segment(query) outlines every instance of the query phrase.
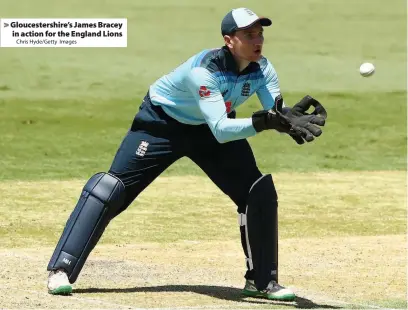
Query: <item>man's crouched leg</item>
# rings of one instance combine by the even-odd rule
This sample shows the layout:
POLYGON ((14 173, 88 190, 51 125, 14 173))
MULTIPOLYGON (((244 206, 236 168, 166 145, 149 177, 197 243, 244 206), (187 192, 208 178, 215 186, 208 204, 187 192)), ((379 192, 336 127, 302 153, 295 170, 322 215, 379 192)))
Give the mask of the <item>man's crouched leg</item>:
POLYGON ((49 293, 63 295, 71 294, 72 290, 72 285, 76 280, 88 256, 100 238, 106 227, 112 218, 116 213, 117 209, 121 208, 124 201, 125 192, 125 188, 121 180, 110 174, 104 173, 98 173, 93 176, 85 185, 77 204, 70 216, 50 261, 47 268, 50 272, 48 279, 48 289, 49 293))
POLYGON ((272 300, 291 301, 295 299, 295 294, 290 290, 278 284, 278 218, 277 206, 278 208, 277 194, 273 183, 272 176, 269 174, 261 177, 253 184, 249 192, 245 214, 240 214, 240 222, 241 238, 246 242, 246 250, 248 271, 246 277, 246 283, 242 293, 246 296, 266 298, 272 300))

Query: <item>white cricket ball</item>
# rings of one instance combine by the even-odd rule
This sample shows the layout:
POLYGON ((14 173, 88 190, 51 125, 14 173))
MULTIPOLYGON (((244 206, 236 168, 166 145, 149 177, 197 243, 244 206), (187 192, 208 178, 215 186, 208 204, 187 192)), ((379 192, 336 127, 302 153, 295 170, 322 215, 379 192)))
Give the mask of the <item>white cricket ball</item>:
POLYGON ((362 63, 360 67, 360 73, 363 77, 367 77, 373 75, 375 71, 375 68, 373 64, 371 63, 362 63))

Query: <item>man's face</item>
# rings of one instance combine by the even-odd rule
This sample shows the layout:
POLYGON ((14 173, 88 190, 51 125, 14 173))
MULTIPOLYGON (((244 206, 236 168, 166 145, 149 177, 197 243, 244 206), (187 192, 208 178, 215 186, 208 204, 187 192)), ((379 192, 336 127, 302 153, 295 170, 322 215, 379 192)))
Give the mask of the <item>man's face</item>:
POLYGON ((263 33, 263 27, 258 23, 249 28, 236 31, 234 35, 224 37, 226 45, 232 50, 234 54, 240 58, 251 62, 255 62, 261 59, 262 53, 262 48, 264 40, 263 33))

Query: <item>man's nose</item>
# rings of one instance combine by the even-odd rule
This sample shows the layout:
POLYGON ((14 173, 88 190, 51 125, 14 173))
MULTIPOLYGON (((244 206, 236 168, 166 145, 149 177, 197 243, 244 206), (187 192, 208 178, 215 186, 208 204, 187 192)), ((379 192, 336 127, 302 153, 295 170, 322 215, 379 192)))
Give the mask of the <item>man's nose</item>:
POLYGON ((254 39, 253 44, 261 46, 263 44, 264 40, 264 38, 262 37, 258 37, 254 39))

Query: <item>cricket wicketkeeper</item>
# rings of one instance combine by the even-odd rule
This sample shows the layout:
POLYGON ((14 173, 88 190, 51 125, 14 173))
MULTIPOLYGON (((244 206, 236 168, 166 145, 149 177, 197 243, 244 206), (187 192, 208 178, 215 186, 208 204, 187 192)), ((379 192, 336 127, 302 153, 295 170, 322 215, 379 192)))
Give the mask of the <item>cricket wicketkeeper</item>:
POLYGON ((242 245, 246 258, 246 282, 243 292, 246 296, 260 297, 277 300, 292 300, 296 297, 292 291, 278 284, 278 251, 277 218, 278 198, 271 174, 263 175, 258 168, 247 138, 266 130, 275 130, 291 137, 299 144, 310 142, 322 134, 320 127, 324 125, 327 114, 322 105, 310 96, 306 96, 292 108, 285 107, 280 90, 277 74, 273 66, 261 53, 264 41, 263 28, 272 25, 270 18, 260 17, 247 8, 238 8, 229 12, 222 20, 221 31, 225 45, 220 48, 205 50, 193 56, 167 75, 163 76, 151 85, 126 135, 117 152, 109 171, 94 174, 85 185, 78 202, 68 220, 47 268, 50 272, 48 280, 48 289, 51 294, 69 294, 88 256, 97 243, 109 222, 128 207, 143 190, 170 165, 185 156, 195 162, 208 176, 237 206, 242 245), (235 118, 235 109, 256 93, 264 109, 247 118, 235 118), (314 110, 310 115, 306 112, 313 104, 314 110))

